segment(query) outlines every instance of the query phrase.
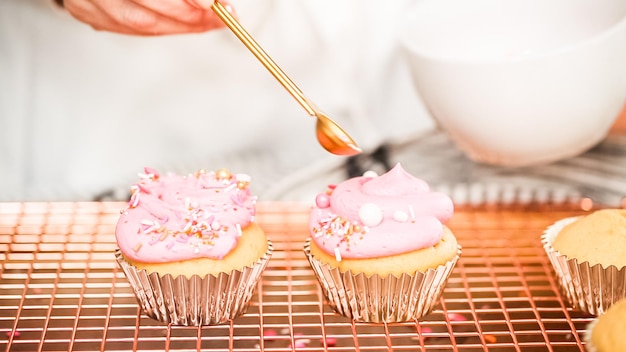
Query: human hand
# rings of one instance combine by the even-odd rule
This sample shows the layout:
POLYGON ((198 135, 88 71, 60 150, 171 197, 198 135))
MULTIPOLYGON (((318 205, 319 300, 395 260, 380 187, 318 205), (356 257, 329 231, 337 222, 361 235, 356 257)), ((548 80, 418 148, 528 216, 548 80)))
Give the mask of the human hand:
POLYGON ((222 21, 216 16, 210 8, 215 0, 64 0, 64 6, 69 13, 78 20, 87 24, 97 30, 134 35, 143 35, 147 36, 203 32, 224 26, 222 21))

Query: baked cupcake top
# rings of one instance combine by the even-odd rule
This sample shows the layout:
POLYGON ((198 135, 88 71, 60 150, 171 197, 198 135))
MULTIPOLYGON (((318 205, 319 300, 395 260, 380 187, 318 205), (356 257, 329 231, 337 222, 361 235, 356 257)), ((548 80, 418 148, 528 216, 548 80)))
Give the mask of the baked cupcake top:
POLYGON ((591 265, 601 264, 605 269, 614 264, 618 269, 626 266, 626 209, 603 209, 581 217, 563 227, 556 236, 552 245, 557 251, 571 259, 575 258, 580 262, 587 262, 591 265))
POLYGON ((222 259, 236 246, 244 228, 254 221, 256 198, 249 189, 250 177, 244 174, 233 174, 224 168, 213 172, 200 171, 186 176, 173 174, 161 175, 153 168, 145 168, 145 173, 140 175, 139 181, 131 187, 131 198, 126 209, 122 211, 116 227, 117 244, 124 255, 134 261, 148 263, 160 263, 202 258, 222 259))
POLYGON ((626 340, 623 335, 626 330, 626 299, 622 299, 613 305, 603 314, 594 321, 590 326, 590 330, 587 337, 592 351, 604 352, 613 351, 626 351, 626 340))
POLYGON ((326 252, 338 258, 356 259, 381 257, 399 254, 434 246, 441 240, 445 223, 452 217, 454 208, 451 198, 444 194, 430 191, 429 185, 424 181, 413 176, 404 170, 398 163, 394 168, 380 176, 369 172, 360 177, 351 178, 335 186, 329 186, 328 192, 317 195, 310 217, 309 229, 316 244, 326 252))

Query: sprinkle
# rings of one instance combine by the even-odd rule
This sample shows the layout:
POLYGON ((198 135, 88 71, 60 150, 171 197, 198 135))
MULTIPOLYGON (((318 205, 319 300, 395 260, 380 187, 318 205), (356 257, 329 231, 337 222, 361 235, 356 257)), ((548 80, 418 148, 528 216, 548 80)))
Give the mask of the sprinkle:
POLYGON ((487 334, 483 336, 485 337, 484 338, 486 343, 490 343, 492 344, 497 342, 497 337, 495 335, 487 334))
POLYGON ((171 248, 175 245, 175 241, 171 240, 166 244, 166 248, 169 249, 173 249, 171 248))
POLYGON ((195 247, 193 251, 194 251, 195 254, 198 254, 200 251, 201 250, 197 247, 195 247))
POLYGON ((214 221, 210 224, 211 229, 214 230, 219 230, 221 226, 221 224, 216 220, 214 221))
POLYGON ((151 226, 153 225, 153 221, 146 219, 142 220, 141 220, 140 224, 141 222, 142 225, 151 226))
POLYGON ((415 220, 415 213, 413 208, 412 205, 407 206, 409 207, 409 213, 412 220, 415 220))
POLYGON ((231 197, 230 197, 234 204, 239 205, 237 206, 243 207, 244 205, 242 200, 240 194, 236 194, 238 195, 231 195, 231 197))
POLYGON ((129 202, 129 207, 131 208, 136 208, 139 202, 139 192, 133 192, 131 198, 129 202))
POLYGON ((433 332, 433 329, 429 327, 424 327, 420 329, 423 334, 428 334, 433 332))
POLYGON ((370 178, 374 178, 378 177, 378 175, 375 171, 371 170, 367 170, 369 171, 364 172, 363 177, 370 178))
POLYGON ((234 225, 236 226, 237 234, 239 237, 242 236, 242 232, 241 225, 239 224, 234 225))
POLYGON ((309 342, 310 344, 310 339, 296 339, 294 342, 294 348, 298 349, 299 348, 304 348, 306 347, 309 342))
POLYGON ((360 219, 363 224, 369 227, 374 227, 378 225, 382 222, 383 218, 383 213, 381 209, 375 204, 371 203, 364 203, 360 208, 358 214, 360 219))
POLYGON ((168 236, 168 232, 166 231, 164 231, 159 238, 159 241, 164 241, 168 236))
POLYGON ((224 192, 228 192, 236 188, 237 187, 237 183, 235 182, 230 184, 228 184, 230 185, 225 188, 224 187, 224 192))
POLYGON ((337 342, 337 339, 335 338, 327 337, 325 340, 325 342, 326 346, 331 347, 332 347, 336 346, 337 342))
POLYGON ((138 252, 142 246, 142 243, 140 242, 138 242, 133 249, 136 252, 138 252))
POLYGON ((277 332, 276 331, 271 329, 266 329, 268 330, 264 330, 263 335, 264 339, 269 340, 275 340, 274 336, 275 337, 277 336, 277 332))
POLYGON ((342 261, 341 252, 340 254, 340 250, 337 246, 334 250, 335 258, 337 262, 341 262, 342 261))
POLYGON ((158 171, 153 168, 149 167, 144 167, 144 171, 151 179, 155 179, 159 177, 160 176, 158 172, 158 171))
POLYGON ((10 336, 16 337, 14 338, 20 337, 21 333, 22 332, 15 330, 17 331, 7 331, 6 334, 7 337, 12 337, 10 336))
POLYGON ((403 223, 407 221, 408 219, 408 214, 405 212, 400 210, 396 210, 393 215, 393 219, 398 222, 403 223))
POLYGON ((151 245, 153 245, 157 243, 158 241, 159 243, 159 237, 156 237, 156 236, 152 238, 148 243, 151 245))
POLYGON ((467 320, 466 317, 460 314, 456 313, 448 313, 447 316, 450 321, 465 321, 467 320))
POLYGON ((250 175, 240 173, 236 175, 236 180, 240 182, 244 182, 248 183, 251 182, 251 176, 248 176, 250 175))
POLYGON ((321 193, 317 195, 315 199, 315 203, 317 207, 322 209, 327 208, 330 206, 330 197, 325 193, 321 193))
POLYGON ((146 187, 142 184, 136 184, 137 187, 139 191, 140 191, 147 194, 151 194, 151 191, 146 187))
POLYGON ((189 237, 185 236, 176 236, 176 241, 180 243, 187 243, 189 237))

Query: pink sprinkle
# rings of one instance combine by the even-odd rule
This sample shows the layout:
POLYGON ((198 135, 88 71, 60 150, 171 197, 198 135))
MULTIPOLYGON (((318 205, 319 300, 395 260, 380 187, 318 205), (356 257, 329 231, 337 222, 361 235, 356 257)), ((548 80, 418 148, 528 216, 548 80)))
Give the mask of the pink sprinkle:
POLYGON ((330 197, 325 193, 321 193, 316 196, 315 201, 317 207, 322 209, 327 208, 330 206, 330 197))
POLYGON ((16 337, 14 338, 20 337, 21 333, 20 331, 7 331, 6 334, 7 337, 12 337, 10 336, 16 337))
POLYGON ((309 339, 298 339, 294 341, 294 346, 296 349, 299 348, 305 348, 310 341, 309 339))
POLYGON ((467 320, 466 317, 460 314, 454 313, 448 313, 447 315, 451 322, 452 321, 465 321, 467 320))
POLYGON ((189 238, 188 236, 180 235, 178 236, 176 236, 176 241, 182 243, 187 243, 189 238))
POLYGON ((239 205, 237 206, 244 207, 243 202, 239 194, 235 194, 237 195, 231 195, 231 197, 230 197, 234 204, 239 205))
POLYGON ((325 340, 326 342, 326 346, 331 347, 332 347, 336 346, 337 340, 336 338, 327 337, 325 340))
POLYGON ((152 192, 149 189, 142 184, 141 183, 137 183, 139 184, 136 184, 138 188, 141 192, 143 192, 147 194, 149 194, 152 192))
POLYGON ((138 207, 137 206, 139 202, 139 192, 133 192, 133 193, 130 200, 129 205, 132 208, 138 207))
POLYGON ((421 332, 424 334, 432 333, 433 332, 432 328, 428 327, 423 327, 422 329, 421 327, 421 332))
POLYGON ((166 248, 169 250, 172 249, 172 248, 175 244, 176 243, 172 240, 171 240, 166 244, 166 248))
POLYGON ((277 336, 277 332, 275 330, 269 329, 268 330, 264 330, 263 335, 264 339, 269 340, 275 340, 275 338, 273 337, 277 336))
POLYGON ((144 172, 149 175, 153 175, 156 179, 157 178, 160 176, 158 172, 158 171, 153 168, 149 167, 144 167, 144 172))

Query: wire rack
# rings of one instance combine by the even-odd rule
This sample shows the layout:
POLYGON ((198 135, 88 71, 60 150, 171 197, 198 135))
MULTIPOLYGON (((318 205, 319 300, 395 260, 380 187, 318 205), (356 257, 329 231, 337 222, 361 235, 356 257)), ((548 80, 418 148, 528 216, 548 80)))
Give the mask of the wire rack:
POLYGON ((440 303, 433 312, 419 321, 389 324, 370 324, 356 323, 334 313, 325 301, 302 250, 306 236, 307 204, 260 203, 258 219, 275 245, 275 252, 245 315, 226 325, 206 327, 178 327, 159 323, 141 314, 128 282, 114 260, 114 226, 123 204, 112 202, 88 203, 0 203, 0 347, 8 351, 456 351, 584 351, 583 337, 592 318, 569 308, 557 286, 551 266, 542 248, 539 238, 543 229, 555 220, 584 212, 580 206, 489 207, 458 209, 450 225, 463 247, 463 254, 448 282, 440 303))

